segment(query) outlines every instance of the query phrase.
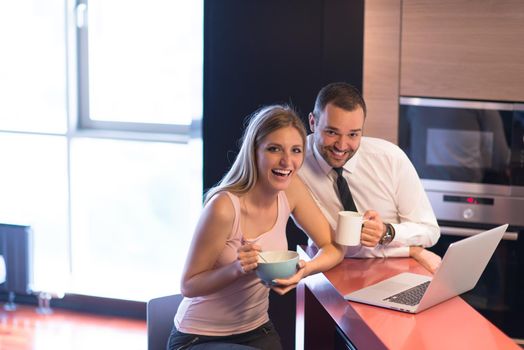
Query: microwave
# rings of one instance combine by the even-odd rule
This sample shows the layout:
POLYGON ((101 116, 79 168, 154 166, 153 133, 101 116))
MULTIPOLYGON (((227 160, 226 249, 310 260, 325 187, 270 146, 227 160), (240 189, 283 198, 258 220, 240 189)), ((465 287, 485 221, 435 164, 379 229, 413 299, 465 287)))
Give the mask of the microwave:
POLYGON ((519 228, 524 228, 524 216, 521 211, 524 206, 524 103, 458 100, 412 97, 401 97, 399 108, 399 145, 411 160, 421 179, 437 217, 441 221, 464 222, 481 225, 494 225, 506 223, 519 228))

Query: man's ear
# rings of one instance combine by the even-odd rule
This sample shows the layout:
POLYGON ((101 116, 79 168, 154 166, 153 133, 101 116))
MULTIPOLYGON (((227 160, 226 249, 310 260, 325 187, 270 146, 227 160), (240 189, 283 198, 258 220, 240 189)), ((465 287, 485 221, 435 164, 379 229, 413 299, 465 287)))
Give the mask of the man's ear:
POLYGON ((308 119, 309 121, 309 127, 311 131, 311 132, 315 132, 315 118, 313 114, 314 113, 309 113, 308 119))

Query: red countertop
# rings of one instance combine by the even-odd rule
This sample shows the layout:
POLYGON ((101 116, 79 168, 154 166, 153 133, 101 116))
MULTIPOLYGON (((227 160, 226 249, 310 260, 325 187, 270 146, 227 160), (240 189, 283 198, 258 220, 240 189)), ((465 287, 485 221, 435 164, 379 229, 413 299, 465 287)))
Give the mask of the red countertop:
MULTIPOLYGON (((370 335, 378 338, 373 340, 389 349, 521 349, 517 344, 463 300, 459 297, 455 297, 422 312, 418 314, 410 314, 344 300, 343 295, 385 279, 401 272, 411 272, 430 275, 428 271, 411 258, 363 259, 345 259, 342 263, 325 273, 308 277, 303 282, 338 326, 359 349, 370 344, 370 335), (366 332, 362 332, 363 328, 368 328, 366 332)), ((300 322, 303 315, 303 305, 297 304, 297 336, 304 332, 300 322)), ((315 249, 298 247, 303 259, 314 255, 315 249)), ((299 340, 296 345, 301 348, 299 340)), ((300 303, 299 296, 296 302, 300 303)))

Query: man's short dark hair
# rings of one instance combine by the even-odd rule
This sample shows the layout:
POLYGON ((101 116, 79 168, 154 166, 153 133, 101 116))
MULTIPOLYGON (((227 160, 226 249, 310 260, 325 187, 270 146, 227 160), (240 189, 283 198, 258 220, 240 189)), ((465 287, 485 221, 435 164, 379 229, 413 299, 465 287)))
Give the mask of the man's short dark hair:
POLYGON ((338 107, 348 111, 353 111, 360 107, 362 108, 365 118, 366 114, 366 104, 360 92, 353 86, 344 82, 334 82, 336 83, 331 83, 322 88, 319 92, 316 99, 313 113, 315 120, 318 121, 318 118, 329 102, 338 107))

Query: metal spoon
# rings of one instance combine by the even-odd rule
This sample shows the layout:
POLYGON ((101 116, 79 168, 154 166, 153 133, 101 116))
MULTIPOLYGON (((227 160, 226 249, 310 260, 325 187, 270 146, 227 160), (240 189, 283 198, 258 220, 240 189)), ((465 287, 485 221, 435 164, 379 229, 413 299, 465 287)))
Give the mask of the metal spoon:
POLYGON ((268 262, 259 251, 258 255, 265 263, 269 263, 268 262))

